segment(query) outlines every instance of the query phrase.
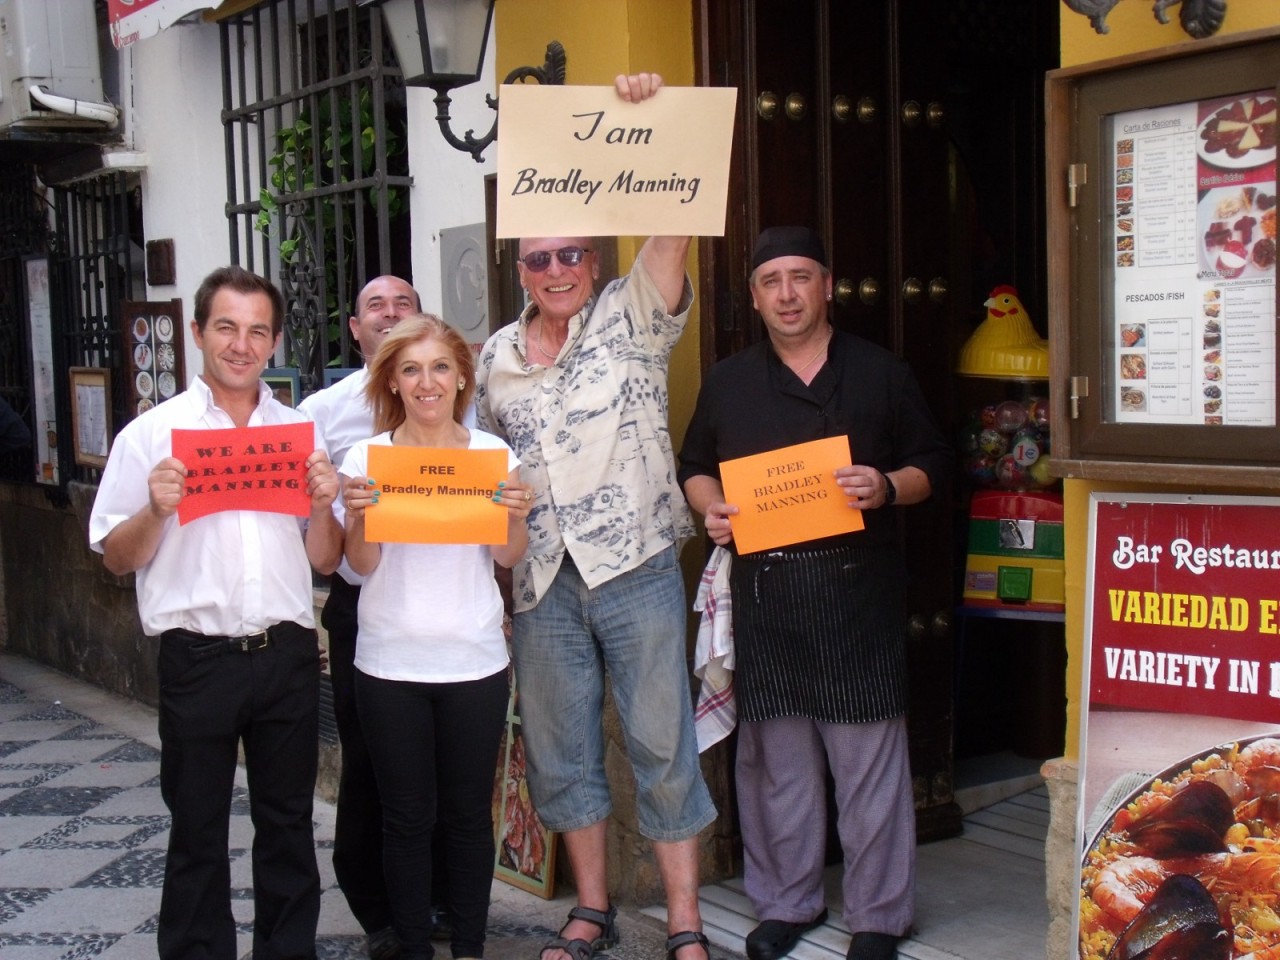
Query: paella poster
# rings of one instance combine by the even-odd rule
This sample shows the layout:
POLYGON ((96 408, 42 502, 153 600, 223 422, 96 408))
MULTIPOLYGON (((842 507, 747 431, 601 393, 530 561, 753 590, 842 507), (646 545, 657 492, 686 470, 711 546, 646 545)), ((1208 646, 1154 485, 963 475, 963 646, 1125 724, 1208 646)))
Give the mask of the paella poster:
POLYGON ((1081 872, 1077 906, 1078 956, 1083 960, 1169 956, 1230 960, 1280 955, 1280 622, 1280 498, 1098 495, 1091 498, 1080 795, 1081 872))

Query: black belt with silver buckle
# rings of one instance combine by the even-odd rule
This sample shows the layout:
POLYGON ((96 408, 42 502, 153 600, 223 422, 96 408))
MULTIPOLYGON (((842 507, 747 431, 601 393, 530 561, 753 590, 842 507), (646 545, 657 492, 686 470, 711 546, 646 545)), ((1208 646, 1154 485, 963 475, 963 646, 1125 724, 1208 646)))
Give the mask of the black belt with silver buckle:
POLYGON ((207 635, 179 628, 162 632, 162 639, 171 639, 184 641, 187 645, 187 652, 194 659, 204 659, 229 653, 253 653, 268 648, 272 642, 268 631, 239 636, 207 635))

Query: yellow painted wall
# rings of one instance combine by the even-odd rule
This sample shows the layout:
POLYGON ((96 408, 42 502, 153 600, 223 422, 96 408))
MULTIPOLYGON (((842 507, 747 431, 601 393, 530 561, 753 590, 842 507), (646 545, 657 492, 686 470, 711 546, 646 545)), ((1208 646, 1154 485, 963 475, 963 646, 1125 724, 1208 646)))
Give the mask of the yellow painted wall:
MULTIPOLYGON (((499 0, 495 5, 497 76, 503 77, 520 65, 541 65, 548 41, 559 40, 566 49, 566 84, 611 86, 619 73, 658 72, 666 85, 687 86, 695 82, 693 23, 693 4, 688 0, 499 0)), ((670 377, 670 425, 676 450, 681 444, 686 425, 692 415, 700 382, 699 351, 699 304, 703 297, 696 284, 698 269, 695 241, 688 263, 688 274, 695 279, 695 302, 684 334, 673 356, 670 377)), ((644 238, 619 238, 619 268, 626 272, 644 238)))
MULTIPOLYGON (((1087 17, 1073 12, 1063 3, 1060 15, 1060 36, 1061 66, 1068 67, 1180 43, 1195 43, 1183 30, 1178 21, 1180 5, 1171 6, 1167 12, 1170 24, 1160 25, 1154 17, 1152 0, 1120 0, 1104 20, 1111 31, 1105 36, 1096 35, 1087 17)), ((1218 36, 1280 24, 1280 0, 1227 0, 1227 15, 1218 36)))
MULTIPOLYGON (((1246 493, 1258 491, 1218 489, 1209 490, 1143 485, 1108 484, 1067 480, 1064 487, 1065 545, 1066 638, 1068 657, 1067 691, 1068 703, 1066 757, 1078 757, 1079 746, 1082 669, 1084 642, 1088 511, 1089 497, 1093 491, 1143 492, 1246 493)), ((1169 8, 1170 24, 1162 25, 1155 20, 1150 0, 1121 0, 1105 19, 1111 31, 1105 36, 1096 34, 1086 17, 1072 12, 1064 3, 1061 9, 1061 63, 1065 68, 1175 44, 1194 43, 1177 22, 1179 6, 1169 8)), ((1280 0, 1228 0, 1228 15, 1218 36, 1280 25, 1280 0)))

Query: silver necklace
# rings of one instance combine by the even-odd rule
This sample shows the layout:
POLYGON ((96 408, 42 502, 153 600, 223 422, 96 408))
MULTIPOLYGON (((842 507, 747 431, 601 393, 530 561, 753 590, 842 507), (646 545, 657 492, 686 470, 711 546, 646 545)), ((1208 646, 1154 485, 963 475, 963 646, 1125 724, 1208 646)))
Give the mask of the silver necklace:
POLYGON ((537 336, 537 346, 545 358, 549 358, 554 362, 556 359, 556 355, 551 354, 545 347, 543 340, 543 332, 545 325, 545 319, 539 316, 538 321, 539 326, 537 336))
POLYGON ((800 367, 795 369, 797 376, 804 371, 820 357, 825 351, 829 342, 832 328, 828 327, 827 335, 824 339, 819 349, 800 367))

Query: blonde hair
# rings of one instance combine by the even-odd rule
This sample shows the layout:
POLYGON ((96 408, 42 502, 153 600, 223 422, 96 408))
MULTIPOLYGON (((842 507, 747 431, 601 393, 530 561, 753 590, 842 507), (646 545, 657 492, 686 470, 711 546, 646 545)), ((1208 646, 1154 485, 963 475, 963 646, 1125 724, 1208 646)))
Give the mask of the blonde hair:
POLYGON ((373 414, 375 433, 390 432, 404 422, 406 415, 402 401, 391 388, 400 354, 409 345, 428 340, 437 340, 449 349, 457 367, 458 376, 466 381, 455 397, 453 419, 460 423, 474 393, 475 364, 470 346, 454 328, 437 316, 429 314, 416 314, 403 319, 390 330, 369 366, 369 380, 365 389, 366 399, 373 414))

